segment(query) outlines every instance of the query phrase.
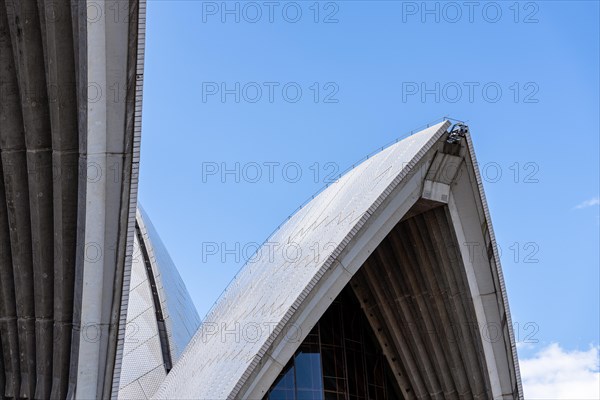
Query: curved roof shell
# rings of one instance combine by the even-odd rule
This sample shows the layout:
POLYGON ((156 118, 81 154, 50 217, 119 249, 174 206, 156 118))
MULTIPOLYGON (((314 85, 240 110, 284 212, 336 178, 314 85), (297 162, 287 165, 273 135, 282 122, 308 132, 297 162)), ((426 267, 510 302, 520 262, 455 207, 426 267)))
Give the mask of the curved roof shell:
POLYGON ((200 324, 200 319, 187 290, 165 247, 145 212, 138 206, 132 261, 129 296, 128 296, 126 332, 124 341, 120 350, 123 354, 118 397, 124 399, 137 399, 150 398, 178 359, 200 324))
MULTIPOLYGON (((481 325, 497 323, 501 333, 498 340, 486 341, 475 331, 471 340, 478 342, 472 351, 485 367, 486 382, 482 393, 490 393, 495 398, 520 398, 522 393, 507 301, 495 242, 469 135, 457 145, 446 144, 449 122, 445 121, 406 138, 363 162, 331 185, 295 214, 271 236, 229 285, 157 392, 155 398, 261 398, 299 345, 333 300, 350 281, 372 253, 400 221, 428 204, 442 204, 448 208, 459 249, 469 294, 466 298, 469 315, 481 325), (490 250, 490 258, 471 260, 463 245, 468 240, 476 240, 490 250)), ((427 393, 435 398, 435 387, 409 375, 405 393, 427 393)), ((449 371, 460 366, 448 365, 449 371)), ((417 370, 421 376, 430 372, 417 370)), ((461 394, 475 396, 474 391, 461 394)))

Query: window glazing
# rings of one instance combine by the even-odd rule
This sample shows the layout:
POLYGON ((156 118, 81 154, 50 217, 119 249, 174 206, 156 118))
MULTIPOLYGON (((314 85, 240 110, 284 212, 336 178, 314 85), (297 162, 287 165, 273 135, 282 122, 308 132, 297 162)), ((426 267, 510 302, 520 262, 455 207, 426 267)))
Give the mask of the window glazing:
POLYGON ((285 367, 263 400, 394 400, 402 398, 380 347, 373 335, 369 324, 351 288, 346 288, 332 304, 298 349, 294 356, 285 367))

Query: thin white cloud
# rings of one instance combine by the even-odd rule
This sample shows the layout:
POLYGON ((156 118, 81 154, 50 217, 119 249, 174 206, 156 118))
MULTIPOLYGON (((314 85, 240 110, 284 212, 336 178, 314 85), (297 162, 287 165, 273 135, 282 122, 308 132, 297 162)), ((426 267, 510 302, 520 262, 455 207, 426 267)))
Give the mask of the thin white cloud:
POLYGON ((600 199, 599 197, 596 197, 586 200, 579 204, 574 207, 576 209, 581 209, 594 206, 600 205, 600 199))
POLYGON ((600 399, 600 346, 592 346, 588 351, 568 351, 561 348, 559 344, 554 343, 542 349, 530 358, 520 360, 520 367, 525 399, 600 399))

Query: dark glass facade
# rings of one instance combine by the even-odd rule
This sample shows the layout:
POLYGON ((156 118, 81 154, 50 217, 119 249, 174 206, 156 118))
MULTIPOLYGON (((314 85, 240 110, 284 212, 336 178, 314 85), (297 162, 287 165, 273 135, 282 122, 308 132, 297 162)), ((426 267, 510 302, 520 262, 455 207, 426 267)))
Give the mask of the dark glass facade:
POLYGON ((372 332, 369 324, 352 290, 348 286, 332 304, 298 349, 294 356, 285 367, 263 400, 396 400, 402 398, 387 362, 372 332))

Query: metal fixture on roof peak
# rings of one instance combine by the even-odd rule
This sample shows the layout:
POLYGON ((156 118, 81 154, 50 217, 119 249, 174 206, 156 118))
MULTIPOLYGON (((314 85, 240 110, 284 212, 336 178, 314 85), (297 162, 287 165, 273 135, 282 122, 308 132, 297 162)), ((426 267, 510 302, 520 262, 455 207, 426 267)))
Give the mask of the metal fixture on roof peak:
POLYGON ((453 125, 448 133, 449 133, 448 137, 446 141, 451 144, 460 142, 461 138, 465 137, 468 132, 469 132, 469 127, 465 124, 461 123, 457 123, 453 125))

